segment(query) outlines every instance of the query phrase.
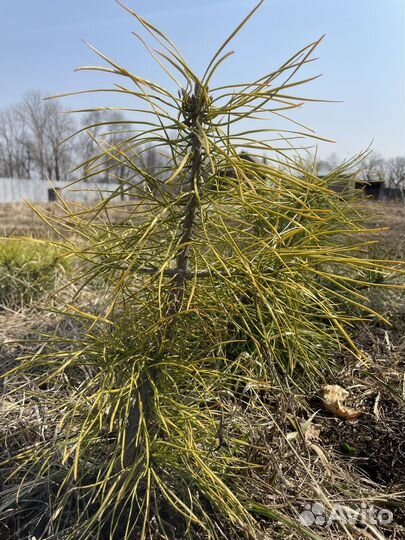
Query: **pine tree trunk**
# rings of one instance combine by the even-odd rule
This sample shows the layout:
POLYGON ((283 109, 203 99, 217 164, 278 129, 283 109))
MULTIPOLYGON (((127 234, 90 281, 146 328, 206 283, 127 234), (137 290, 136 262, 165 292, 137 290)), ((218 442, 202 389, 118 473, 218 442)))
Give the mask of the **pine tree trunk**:
MULTIPOLYGON (((167 353, 166 344, 169 340, 175 323, 175 315, 181 311, 185 291, 187 284, 187 274, 189 267, 190 244, 193 240, 194 228, 199 202, 200 179, 201 175, 202 149, 201 142, 197 131, 202 122, 201 116, 202 87, 196 82, 194 94, 187 101, 194 106, 185 115, 185 121, 190 129, 191 162, 190 167, 190 173, 185 179, 185 191, 190 193, 190 197, 185 209, 183 220, 182 233, 179 244, 181 249, 176 259, 175 275, 173 279, 173 284, 166 311, 166 317, 170 320, 159 334, 157 341, 157 357, 167 353)), ((154 389, 159 381, 159 372, 153 367, 149 372, 141 375, 135 404, 130 411, 125 437, 124 467, 133 466, 137 461, 142 448, 142 438, 137 436, 141 428, 140 424, 143 415, 145 423, 152 429, 154 418, 154 389), (151 380, 155 381, 153 386, 151 380)))

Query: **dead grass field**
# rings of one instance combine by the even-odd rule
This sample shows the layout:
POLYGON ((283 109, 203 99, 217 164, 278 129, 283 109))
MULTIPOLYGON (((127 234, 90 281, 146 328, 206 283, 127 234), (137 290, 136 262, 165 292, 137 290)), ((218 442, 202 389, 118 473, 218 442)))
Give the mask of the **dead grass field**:
MULTIPOLYGON (((274 402, 269 397, 269 410, 273 411, 278 424, 285 427, 285 434, 278 434, 270 419, 266 433, 258 435, 256 447, 267 447, 272 460, 261 478, 257 477, 257 485, 272 484, 272 490, 263 494, 263 501, 276 508, 291 509, 291 514, 296 516, 310 500, 307 492, 313 475, 335 502, 357 497, 366 504, 388 509, 393 515, 393 522, 385 526, 377 527, 367 524, 352 527, 349 532, 354 540, 403 540, 405 535, 405 293, 399 291, 389 312, 391 326, 378 321, 359 324, 353 331, 355 341, 369 359, 368 365, 354 364, 352 358, 341 353, 336 354, 336 375, 328 384, 338 384, 349 391, 349 405, 363 413, 356 422, 347 422, 323 411, 319 395, 310 396, 296 395, 294 401, 274 402), (287 419, 293 417, 304 424, 315 412, 316 417, 296 448, 300 458, 289 450, 283 437, 292 431, 287 419), (346 492, 333 492, 332 487, 335 483, 348 486, 346 492)), ((38 332, 52 332, 63 323, 57 314, 40 311, 34 306, 17 312, 9 310, 0 311, 0 373, 11 367, 18 356, 37 353, 39 345, 29 340, 38 332)), ((365 206, 369 228, 388 228, 379 234, 381 240, 377 251, 378 255, 405 261, 405 205, 366 202, 365 206)), ((49 230, 26 205, 0 205, 0 235, 15 236, 49 237, 49 230)), ((0 420, 0 442, 5 432, 9 438, 13 422, 31 422, 29 416, 20 411, 16 420, 10 411, 6 413, 8 425, 3 427, 0 420)), ((350 538, 336 528, 317 527, 313 531, 327 539, 350 538)), ((272 538, 301 538, 293 533, 289 537, 276 522, 272 538)), ((56 213, 56 206, 46 205, 47 210, 56 213)), ((257 451, 259 464, 266 456, 257 451)), ((66 333, 75 329, 65 328, 66 333)))
POLYGON ((366 215, 368 216, 366 224, 373 228, 386 228, 378 234, 382 250, 386 247, 393 250, 392 255, 397 258, 405 254, 405 204, 386 202, 387 203, 369 202, 365 206, 366 215))
MULTIPOLYGON (((0 231, 3 236, 16 236, 22 234, 29 234, 33 236, 37 236, 49 233, 47 226, 32 210, 27 203, 0 203, 0 231)), ((367 217, 367 224, 371 227, 375 227, 388 228, 388 230, 382 233, 383 237, 394 238, 404 246, 405 244, 405 205, 393 202, 387 202, 383 203, 379 202, 366 201, 363 205, 367 217)), ((60 216, 61 212, 56 203, 47 203, 49 204, 35 205, 36 208, 47 211, 60 216)))
MULTIPOLYGON (((33 211, 26 203, 4 204, 0 204, 0 236, 6 237, 17 236, 28 236, 38 238, 47 238, 51 236, 51 232, 49 228, 33 211)), ((59 211, 56 204, 41 205, 43 206, 38 205, 39 208, 55 213, 59 211)))
MULTIPOLYGON (((18 236, 47 239, 53 239, 56 235, 52 230, 37 214, 27 203, 0 203, 0 237, 14 237, 18 236)), ((49 203, 47 204, 37 204, 33 205, 37 212, 54 217, 61 216, 65 214, 64 210, 56 203, 49 203)), ((133 207, 127 203, 116 204, 111 210, 112 205, 109 206, 109 218, 113 221, 119 221, 124 217, 126 217, 133 207)), ((87 206, 76 203, 69 202, 69 207, 72 212, 80 213, 84 211, 89 211, 87 206)))

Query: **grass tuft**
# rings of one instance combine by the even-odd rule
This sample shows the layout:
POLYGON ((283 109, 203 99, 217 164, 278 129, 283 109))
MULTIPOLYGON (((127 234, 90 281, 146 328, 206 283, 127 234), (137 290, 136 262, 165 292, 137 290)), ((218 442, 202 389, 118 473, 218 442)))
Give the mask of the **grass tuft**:
POLYGON ((25 238, 0 239, 0 306, 15 310, 20 309, 43 297, 54 290, 59 277, 67 271, 68 264, 61 250, 44 241, 25 238))

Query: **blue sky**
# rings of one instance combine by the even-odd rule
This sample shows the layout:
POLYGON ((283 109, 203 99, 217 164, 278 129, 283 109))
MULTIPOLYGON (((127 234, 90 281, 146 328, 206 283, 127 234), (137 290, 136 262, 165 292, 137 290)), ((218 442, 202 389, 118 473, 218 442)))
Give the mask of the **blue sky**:
MULTIPOLYGON (((322 73, 323 77, 307 86, 302 94, 313 98, 339 100, 343 103, 310 104, 293 115, 295 119, 315 129, 318 134, 336 140, 335 144, 321 144, 320 151, 323 157, 335 152, 341 159, 355 154, 371 144, 386 157, 405 154, 405 117, 404 0, 268 0, 230 47, 237 54, 230 58, 216 79, 217 83, 245 82, 269 72, 303 46, 326 33, 326 37, 318 50, 319 60, 305 73, 312 75, 322 73)), ((100 63, 81 41, 86 40, 136 73, 161 83, 165 81, 164 75, 150 60, 130 33, 139 30, 137 23, 112 0, 0 0, 2 31, 0 35, 0 109, 18 101, 27 90, 37 89, 49 94, 55 94, 107 85, 105 77, 89 73, 73 73, 74 67, 100 63)), ((195 71, 202 71, 218 46, 256 2, 250 0, 127 0, 127 4, 164 31, 176 42, 195 71)), ((87 106, 91 104, 89 96, 66 101, 65 106, 87 106)))

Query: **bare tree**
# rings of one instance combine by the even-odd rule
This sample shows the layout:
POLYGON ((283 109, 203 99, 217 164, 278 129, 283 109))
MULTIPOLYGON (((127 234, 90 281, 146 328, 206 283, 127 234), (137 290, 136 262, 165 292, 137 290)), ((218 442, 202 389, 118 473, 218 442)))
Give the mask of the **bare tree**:
POLYGON ((122 183, 123 185, 134 177, 134 171, 129 168, 127 163, 128 157, 134 162, 141 163, 141 152, 135 143, 131 146, 129 134, 128 120, 120 113, 113 111, 94 111, 87 115, 82 123, 89 128, 79 137, 80 161, 83 165, 83 170, 87 178, 93 177, 100 181, 106 182, 117 181, 122 183))
POLYGON ((7 177, 17 177, 30 178, 32 170, 32 158, 30 148, 27 125, 25 118, 20 116, 18 108, 14 106, 0 112, 0 175, 7 177))
POLYGON ((364 181, 369 182, 373 182, 377 180, 384 180, 386 177, 386 162, 380 154, 376 152, 372 152, 367 158, 363 160, 362 167, 362 177, 364 181))
POLYGON ((73 151, 72 144, 61 144, 74 130, 74 122, 64 114, 56 102, 44 100, 40 92, 34 91, 25 95, 22 103, 19 107, 20 117, 27 123, 30 150, 36 173, 41 178, 50 178, 58 181, 65 177, 73 163, 73 151))
POLYGON ((386 165, 387 182, 389 187, 405 190, 405 157, 400 156, 387 160, 386 165))
POLYGON ((49 114, 46 135, 46 140, 49 147, 50 153, 48 165, 48 175, 55 180, 65 179, 75 160, 74 150, 74 146, 71 140, 65 141, 66 138, 73 133, 75 129, 75 125, 72 119, 61 111, 58 107, 55 102, 50 102, 46 112, 49 114))
POLYGON ((83 164, 81 170, 88 179, 92 177, 99 182, 122 182, 123 194, 126 186, 137 183, 136 174, 126 161, 129 157, 142 168, 150 171, 150 175, 156 175, 157 170, 161 165, 161 158, 156 148, 140 146, 135 141, 132 146, 128 132, 130 125, 122 113, 111 111, 98 111, 88 114, 84 119, 84 125, 89 126, 81 135, 64 142, 76 129, 76 125, 68 115, 62 111, 57 102, 45 100, 39 91, 31 91, 25 95, 21 103, 0 113, 0 176, 27 178, 34 176, 43 179, 49 178, 56 181, 66 179, 69 171, 83 164))
POLYGON ((124 121, 123 115, 116 113, 110 113, 106 111, 93 111, 83 118, 83 124, 89 128, 78 138, 80 161, 83 165, 84 173, 88 178, 91 175, 104 182, 109 182, 112 176, 119 175, 120 164, 119 163, 119 151, 120 141, 125 139, 122 137, 123 126, 119 123, 124 121), (111 122, 115 123, 112 129, 111 122))
POLYGON ((319 160, 318 164, 318 168, 320 172, 328 173, 337 168, 338 167, 340 162, 338 157, 336 153, 332 152, 326 159, 320 160, 319 160))
POLYGON ((48 107, 42 99, 39 92, 31 92, 26 94, 22 103, 19 108, 21 117, 25 119, 28 125, 29 131, 30 147, 32 152, 33 158, 38 175, 42 178, 46 178, 47 163, 49 160, 49 148, 47 147, 46 134, 48 115, 46 111, 48 107))

